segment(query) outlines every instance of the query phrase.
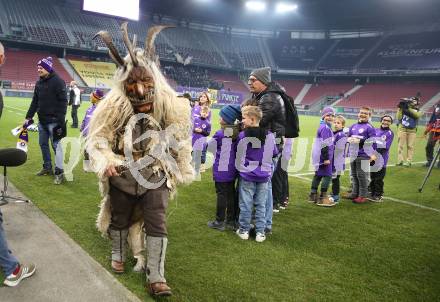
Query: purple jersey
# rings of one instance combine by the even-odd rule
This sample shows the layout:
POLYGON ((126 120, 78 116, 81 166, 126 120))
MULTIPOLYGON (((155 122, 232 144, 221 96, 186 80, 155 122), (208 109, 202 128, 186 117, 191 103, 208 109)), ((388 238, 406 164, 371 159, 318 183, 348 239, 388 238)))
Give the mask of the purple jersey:
POLYGON ((198 144, 197 149, 199 145, 202 146, 206 141, 206 138, 210 134, 211 130, 211 124, 209 120, 198 117, 199 118, 194 118, 193 123, 193 129, 192 142, 193 148, 194 150, 194 145, 198 140, 200 141, 198 142, 203 141, 203 144, 199 143, 198 144), (203 129, 201 133, 194 132, 194 131, 197 128, 203 129), (201 138, 205 138, 205 139, 201 140, 199 140, 201 138))
POLYGON ((380 127, 380 128, 375 129, 376 137, 374 147, 375 150, 382 155, 384 162, 382 167, 386 167, 389 157, 389 151, 394 138, 394 134, 390 128, 384 128, 380 127))
POLYGON ((96 108, 96 105, 94 104, 88 108, 86 112, 85 116, 81 124, 80 129, 81 132, 83 137, 87 137, 88 133, 88 129, 90 120, 96 108))
MULTIPOLYGON (((200 115, 202 106, 198 105, 192 108, 192 112, 191 112, 193 120, 197 119, 195 118, 200 118, 200 115)), ((211 121, 211 111, 210 109, 207 117, 207 119, 210 123, 211 121)))
MULTIPOLYGON (((348 137, 356 138, 360 140, 359 144, 359 148, 357 152, 357 157, 367 159, 371 157, 365 152, 364 148, 364 144, 368 139, 373 138, 376 136, 374 127, 369 123, 367 122, 359 122, 357 123, 352 125, 349 130, 348 137)), ((350 152, 355 152, 355 146, 351 144, 350 145, 350 152)), ((354 154, 350 154, 350 156, 354 157, 354 154)))
POLYGON ((312 153, 312 162, 316 171, 316 175, 321 176, 331 176, 332 174, 333 151, 334 147, 333 143, 334 139, 332 130, 330 126, 326 123, 322 121, 317 131, 316 139, 313 146, 312 153), (330 160, 330 164, 324 165, 324 160, 330 160))
POLYGON ((342 129, 333 132, 334 138, 334 145, 333 168, 333 172, 338 173, 346 169, 345 168, 346 150, 347 138, 343 130, 342 129))
POLYGON ((210 139, 209 145, 211 145, 215 140, 216 144, 216 150, 215 157, 213 165, 213 178, 215 182, 230 182, 235 180, 238 174, 235 165, 236 152, 237 144, 237 140, 233 141, 231 137, 226 137, 222 128, 216 132, 211 140, 210 139))
MULTIPOLYGON (((279 151, 276 146, 275 137, 273 133, 267 132, 264 143, 256 137, 248 134, 251 132, 247 129, 244 131, 240 132, 237 145, 236 163, 236 167, 239 171, 240 177, 247 181, 254 182, 265 182, 269 181, 272 175, 272 167, 273 163, 272 158, 277 155, 279 151), (255 140, 260 142, 259 146, 255 145, 255 146, 250 142, 255 140)), ((262 129, 260 128, 252 128, 258 132, 262 129)))

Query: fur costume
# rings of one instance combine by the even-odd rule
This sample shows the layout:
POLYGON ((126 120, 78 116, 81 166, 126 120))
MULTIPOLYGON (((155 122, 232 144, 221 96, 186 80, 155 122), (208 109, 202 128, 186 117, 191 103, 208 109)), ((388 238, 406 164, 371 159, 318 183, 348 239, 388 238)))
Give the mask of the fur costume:
MULTIPOLYGON (((109 178, 104 175, 110 164, 116 167, 127 164, 123 156, 115 154, 113 150, 126 150, 127 146, 123 143, 127 125, 133 125, 134 121, 133 101, 127 94, 124 87, 132 69, 137 66, 145 68, 151 76, 154 84, 153 111, 150 115, 157 123, 154 130, 150 135, 146 154, 151 156, 155 159, 150 167, 156 172, 162 171, 166 176, 166 183, 170 193, 170 199, 175 195, 177 184, 189 184, 194 178, 194 171, 191 165, 191 123, 189 102, 178 98, 176 93, 169 85, 159 69, 154 51, 154 37, 166 26, 156 26, 150 29, 145 45, 146 49, 134 48, 128 39, 126 24, 123 24, 122 29, 129 54, 123 60, 117 52, 108 33, 104 32, 98 33, 109 48, 110 56, 114 59, 118 66, 114 76, 114 85, 111 90, 98 105, 90 122, 89 133, 86 144, 94 168, 99 178, 100 190, 103 198, 101 202, 100 210, 97 220, 97 227, 103 235, 107 235, 107 231, 110 223, 109 178)), ((142 238, 130 238, 129 242, 134 252, 142 248, 142 238)), ((143 216, 136 212, 133 216, 134 223, 130 229, 137 229, 138 235, 143 216)))

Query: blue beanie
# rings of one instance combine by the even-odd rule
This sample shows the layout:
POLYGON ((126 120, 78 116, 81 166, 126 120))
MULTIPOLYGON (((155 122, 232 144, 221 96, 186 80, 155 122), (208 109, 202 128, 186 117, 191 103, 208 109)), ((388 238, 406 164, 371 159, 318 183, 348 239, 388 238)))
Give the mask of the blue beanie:
POLYGON ((37 66, 40 66, 45 69, 49 73, 53 71, 53 66, 52 57, 46 57, 48 58, 44 58, 39 61, 38 60, 37 66))
POLYGON ((241 109, 239 105, 225 105, 220 111, 220 116, 227 124, 232 125, 234 124, 235 120, 240 119, 241 119, 241 109))

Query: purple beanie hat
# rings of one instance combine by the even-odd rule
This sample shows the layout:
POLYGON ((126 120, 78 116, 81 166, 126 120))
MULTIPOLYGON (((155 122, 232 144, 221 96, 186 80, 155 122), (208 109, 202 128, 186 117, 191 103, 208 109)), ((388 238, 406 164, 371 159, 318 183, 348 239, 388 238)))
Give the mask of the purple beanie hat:
POLYGON ((46 57, 48 58, 44 58, 39 61, 38 60, 37 66, 40 66, 50 73, 51 72, 53 71, 53 61, 52 57, 46 57))
POLYGON ((322 110, 321 117, 323 118, 327 115, 332 114, 330 115, 335 115, 335 111, 333 107, 326 107, 322 110))

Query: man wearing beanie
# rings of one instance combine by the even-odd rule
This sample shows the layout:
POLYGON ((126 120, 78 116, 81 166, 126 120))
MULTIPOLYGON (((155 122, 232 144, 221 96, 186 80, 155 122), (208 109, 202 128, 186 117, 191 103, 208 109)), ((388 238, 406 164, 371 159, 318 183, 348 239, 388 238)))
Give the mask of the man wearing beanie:
MULTIPOLYGON (((258 105, 262 111, 263 115, 259 126, 268 130, 275 134, 277 146, 280 154, 282 154, 283 144, 282 138, 285 134, 286 116, 284 102, 280 94, 282 88, 271 81, 271 71, 270 67, 263 67, 252 71, 248 79, 248 84, 252 97, 251 102, 258 105)), ((273 212, 279 212, 279 206, 282 201, 284 189, 283 188, 285 181, 281 169, 281 165, 278 165, 279 156, 274 159, 273 165, 275 168, 271 181, 268 186, 268 199, 266 205, 266 232, 272 233, 272 216, 273 212)))
POLYGON ((37 63, 37 71, 40 77, 35 86, 34 93, 31 104, 26 115, 26 121, 30 120, 37 113, 39 121, 38 125, 39 137, 39 142, 43 159, 43 166, 36 176, 55 175, 54 184, 60 184, 64 181, 63 166, 63 154, 60 142, 66 133, 65 124, 65 117, 67 109, 67 98, 65 82, 54 72, 52 58, 48 57, 41 60, 37 63), (55 154, 55 172, 52 167, 51 155, 49 145, 49 139, 52 143, 52 147, 55 154))

